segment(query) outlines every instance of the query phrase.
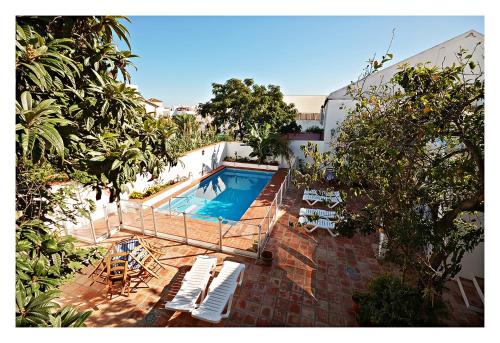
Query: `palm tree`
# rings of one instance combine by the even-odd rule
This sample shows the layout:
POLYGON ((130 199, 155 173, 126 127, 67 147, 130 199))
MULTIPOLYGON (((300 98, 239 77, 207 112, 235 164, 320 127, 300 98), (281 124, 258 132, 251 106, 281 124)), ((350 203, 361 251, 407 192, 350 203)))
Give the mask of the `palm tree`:
POLYGON ((259 164, 263 164, 268 157, 273 156, 283 156, 288 158, 290 154, 290 149, 288 144, 288 140, 278 133, 272 132, 270 123, 260 128, 256 125, 251 128, 249 137, 246 139, 246 143, 253 148, 253 150, 249 157, 257 157, 259 164))

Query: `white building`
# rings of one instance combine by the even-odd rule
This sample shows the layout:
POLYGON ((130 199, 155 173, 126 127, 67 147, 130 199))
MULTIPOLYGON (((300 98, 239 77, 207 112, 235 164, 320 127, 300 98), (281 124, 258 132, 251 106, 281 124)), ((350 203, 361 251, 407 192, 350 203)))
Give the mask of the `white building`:
POLYGON ((325 95, 292 95, 288 96, 284 96, 284 102, 288 104, 294 104, 297 109, 299 113, 296 119, 297 124, 300 125, 303 132, 312 127, 316 127, 323 128, 324 121, 321 115, 321 108, 325 101, 326 97, 325 95))
POLYGON ((171 114, 171 109, 167 108, 164 107, 163 101, 160 100, 155 98, 148 98, 150 99, 145 99, 145 107, 146 113, 149 113, 154 114, 155 118, 159 118, 165 116, 170 116, 171 114))
POLYGON ((178 115, 185 114, 197 115, 197 107, 193 106, 178 105, 173 107, 172 116, 178 115))
MULTIPOLYGON (((473 57, 477 65, 484 69, 484 35, 478 32, 472 30, 467 32, 419 53, 400 62, 379 71, 367 77, 365 81, 365 88, 370 86, 389 81, 394 74, 398 71, 398 67, 404 64, 414 66, 420 63, 430 62, 431 65, 442 66, 449 66, 457 61, 456 53, 462 48, 472 52, 478 43, 481 43, 475 51, 473 57)), ((330 93, 324 104, 322 112, 325 119, 324 143, 329 143, 332 139, 332 130, 336 129, 346 116, 346 111, 339 108, 343 105, 348 106, 353 106, 354 102, 350 96, 346 93, 348 85, 330 93)), ((323 148, 329 148, 327 144, 323 148)))

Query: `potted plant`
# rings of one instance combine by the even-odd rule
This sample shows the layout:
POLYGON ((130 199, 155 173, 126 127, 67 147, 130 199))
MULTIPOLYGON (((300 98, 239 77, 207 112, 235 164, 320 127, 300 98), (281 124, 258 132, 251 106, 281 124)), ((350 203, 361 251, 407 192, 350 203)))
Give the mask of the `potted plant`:
POLYGON ((273 252, 268 250, 264 250, 261 254, 261 259, 266 266, 270 266, 272 265, 273 257, 273 252))

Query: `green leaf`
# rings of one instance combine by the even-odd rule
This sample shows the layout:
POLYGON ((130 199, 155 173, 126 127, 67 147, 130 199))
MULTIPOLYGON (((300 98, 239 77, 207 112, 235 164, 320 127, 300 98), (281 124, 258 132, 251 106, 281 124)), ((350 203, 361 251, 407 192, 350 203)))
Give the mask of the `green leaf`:
POLYGON ((25 110, 31 110, 32 108, 32 99, 31 94, 27 91, 26 91, 21 94, 21 100, 22 108, 25 110))
POLYGON ((64 155, 64 143, 59 133, 52 125, 46 125, 40 125, 39 129, 43 135, 44 140, 45 140, 51 144, 51 146, 55 149, 59 156, 63 157, 64 155))
POLYGON ((117 160, 114 161, 111 167, 111 170, 115 170, 116 169, 120 166, 122 165, 122 161, 117 159, 117 160))

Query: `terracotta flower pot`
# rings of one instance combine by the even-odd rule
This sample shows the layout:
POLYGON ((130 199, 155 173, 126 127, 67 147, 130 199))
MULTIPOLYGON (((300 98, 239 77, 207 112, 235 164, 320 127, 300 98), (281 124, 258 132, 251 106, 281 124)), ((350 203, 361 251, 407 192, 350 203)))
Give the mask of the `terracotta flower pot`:
POLYGON ((272 264, 273 257, 273 253, 270 251, 266 250, 261 253, 261 259, 264 263, 267 266, 271 266, 272 264))

